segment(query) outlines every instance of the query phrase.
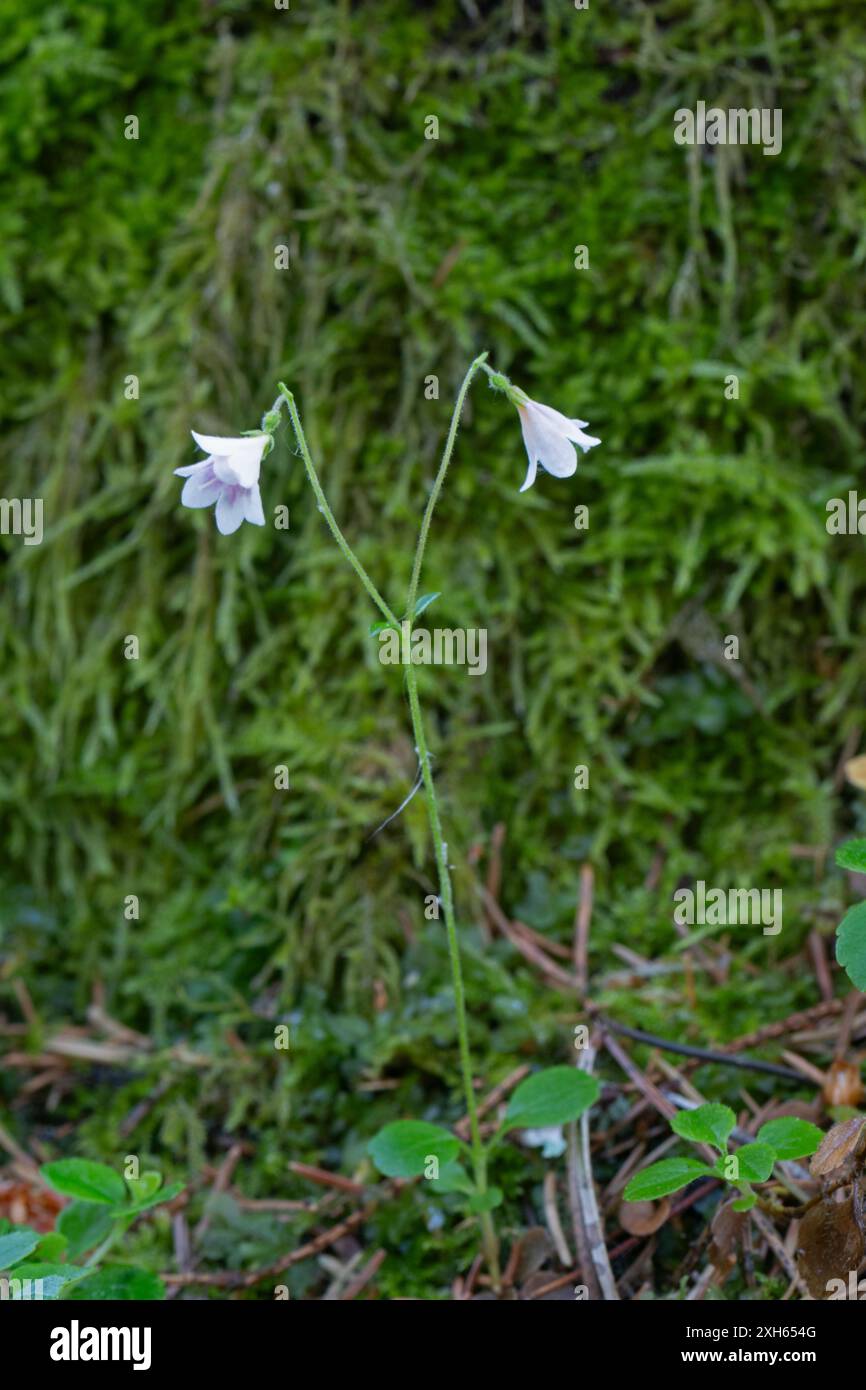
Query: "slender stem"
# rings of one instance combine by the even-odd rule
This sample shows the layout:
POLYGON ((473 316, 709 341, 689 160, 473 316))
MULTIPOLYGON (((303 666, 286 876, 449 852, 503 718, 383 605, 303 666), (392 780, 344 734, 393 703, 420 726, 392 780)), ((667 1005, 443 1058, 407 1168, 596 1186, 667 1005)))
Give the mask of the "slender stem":
POLYGON ((114 1245, 127 1228, 130 1222, 118 1219, 112 1229, 100 1245, 96 1248, 85 1262, 84 1268, 90 1268, 98 1264, 104 1256, 114 1245))
POLYGON ((438 472, 429 496, 422 521, 414 560, 406 608, 406 615, 410 620, 414 612, 426 544, 433 513, 447 472, 456 439, 459 422, 466 396, 473 377, 486 360, 488 352, 479 355, 471 364, 462 382, 453 411, 450 426, 438 472))
MULTIPOLYGON (((417 677, 414 666, 409 664, 405 675, 414 737, 426 794, 427 811, 433 842, 446 930, 453 983, 460 1060, 465 1102, 469 1120, 473 1168, 476 1187, 479 1193, 486 1193, 486 1155, 481 1137, 472 1073, 463 975, 446 844, 443 838, 439 808, 419 699, 417 677)), ((498 1287, 500 1278, 496 1237, 490 1213, 485 1211, 481 1216, 481 1226, 484 1249, 494 1286, 498 1287)))
POLYGON ((280 393, 285 400, 310 482, 313 488, 319 507, 341 551, 361 580, 370 597, 388 621, 399 627, 398 620, 380 593, 344 537, 333 515, 322 488, 310 453, 293 394, 280 382, 280 393))
MULTIPOLYGON (((447 854, 419 699, 417 677, 413 664, 408 664, 406 679, 412 726, 424 787, 445 921, 454 992, 461 1072, 470 1130, 472 1160, 476 1189, 481 1195, 487 1191, 487 1156, 481 1137, 477 1105, 473 1085, 464 984, 447 854)), ((369 595, 388 621, 399 627, 399 622, 346 541, 330 509, 313 463, 293 394, 280 382, 281 399, 276 403, 271 415, 286 403, 307 473, 321 510, 341 551, 357 573, 369 595)), ((413 612, 430 522, 452 454, 463 404, 472 378, 487 357, 485 352, 472 363, 464 379, 456 402, 440 467, 424 513, 412 575, 407 613, 413 612)), ((484 1251, 494 1288, 498 1290, 501 1282, 498 1258, 498 1246, 491 1212, 481 1212, 479 1216, 484 1251)))

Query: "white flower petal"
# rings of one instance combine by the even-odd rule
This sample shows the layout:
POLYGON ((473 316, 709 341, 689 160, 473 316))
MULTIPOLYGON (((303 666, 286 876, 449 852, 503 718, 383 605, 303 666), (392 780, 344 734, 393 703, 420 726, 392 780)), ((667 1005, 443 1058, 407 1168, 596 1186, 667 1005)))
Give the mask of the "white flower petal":
POLYGON ((561 431, 557 425, 530 405, 526 412, 528 418, 524 433, 528 451, 531 443, 533 455, 548 472, 557 477, 567 477, 573 475, 577 468, 577 456, 573 445, 565 433, 561 431))
POLYGON ((228 486, 241 486, 240 481, 237 471, 229 458, 218 456, 214 456, 212 461, 215 474, 220 481, 228 486))
POLYGON ((214 475, 212 469, 208 466, 205 470, 188 477, 184 485, 181 495, 181 503, 185 506, 192 508, 200 508, 210 506, 219 498, 223 486, 214 475))
POLYGON ((575 443, 585 452, 601 443, 600 438, 587 435, 580 431, 576 431, 570 435, 571 440, 575 443))
POLYGON ((259 486, 257 484, 244 492, 244 514, 247 521, 256 525, 263 526, 265 522, 259 486))
POLYGON ((216 505, 216 520, 217 528, 223 536, 233 534, 243 523, 245 512, 245 494, 243 489, 236 487, 223 487, 216 505))
POLYGON ((211 465, 212 460, 209 458, 203 461, 180 467, 174 470, 175 475, 183 477, 190 477, 195 475, 211 465))
POLYGON ((533 418, 526 407, 517 407, 525 446, 529 462, 526 478, 520 490, 521 492, 525 491, 534 484, 537 472, 538 450, 537 432, 533 418))
POLYGON ((580 446, 585 451, 601 442, 601 440, 587 435, 582 432, 589 426, 586 420, 570 419, 543 403, 532 401, 531 405, 533 409, 541 414, 548 423, 567 438, 580 446))
POLYGON ((537 474, 537 463, 532 459, 529 464, 525 480, 519 491, 523 492, 533 485, 537 474))
POLYGON ((227 463, 233 472, 238 485, 248 489, 258 482, 262 457, 269 436, 263 433, 255 435, 234 438, 203 435, 191 430, 193 437, 199 447, 214 458, 227 463))
POLYGON ((525 491, 535 482, 538 463, 556 478, 573 476, 577 468, 576 444, 585 451, 600 443, 600 439, 584 434, 583 429, 587 422, 568 418, 552 408, 527 397, 524 404, 517 404, 529 465, 526 479, 520 491, 525 491))
POLYGON ((529 410, 538 416, 549 426, 566 437, 570 434, 573 422, 556 410, 540 402, 529 400, 529 410))

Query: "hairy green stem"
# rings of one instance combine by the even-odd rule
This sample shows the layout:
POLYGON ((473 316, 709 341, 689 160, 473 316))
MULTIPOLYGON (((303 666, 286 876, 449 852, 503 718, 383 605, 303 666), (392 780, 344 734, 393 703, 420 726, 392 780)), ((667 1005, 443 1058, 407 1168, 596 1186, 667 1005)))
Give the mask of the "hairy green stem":
MULTIPOLYGON (((407 666, 406 681, 414 738, 426 794, 427 812, 432 836, 452 974, 460 1060, 465 1102, 469 1121, 474 1178, 477 1191, 482 1194, 486 1192, 486 1155, 481 1137, 473 1080, 469 1043, 464 982, 446 844, 443 837, 439 808, 419 698, 417 677, 414 666, 407 666)), ((481 1230, 486 1259, 495 1287, 500 1283, 497 1242, 490 1212, 481 1214, 481 1230)))
POLYGON ((321 486, 307 443, 293 394, 283 384, 279 383, 280 392, 286 403, 303 460, 320 509, 342 553, 357 574, 371 598, 385 618, 396 627, 400 627, 398 620, 374 584, 344 537, 334 517, 321 486))
POLYGON ((405 615, 411 620, 414 612, 424 554, 433 513, 448 469, 466 396, 474 376, 489 355, 485 352, 479 355, 471 364, 462 382, 453 411, 450 426, 438 472, 429 496, 422 520, 412 571, 405 615))
MULTIPOLYGON (((424 787, 446 929, 454 993, 461 1075, 470 1130, 470 1145, 476 1190, 482 1195, 487 1191, 487 1156, 481 1135, 472 1074, 464 983, 447 853, 419 699, 417 676, 413 664, 407 666, 406 681, 412 726, 424 787)), ((293 394, 280 382, 280 397, 265 419, 268 432, 276 427, 283 402, 287 407, 307 472, 321 511, 341 551, 358 576, 373 601, 389 622, 399 628, 399 622, 344 537, 328 504, 311 457, 293 394)), ((452 454, 464 401, 473 377, 486 358, 485 352, 471 364, 460 388, 439 470, 423 516, 411 579, 407 614, 413 614, 430 523, 452 454)), ((500 1288, 498 1244, 491 1212, 481 1212, 479 1218, 484 1252, 494 1289, 500 1288)))

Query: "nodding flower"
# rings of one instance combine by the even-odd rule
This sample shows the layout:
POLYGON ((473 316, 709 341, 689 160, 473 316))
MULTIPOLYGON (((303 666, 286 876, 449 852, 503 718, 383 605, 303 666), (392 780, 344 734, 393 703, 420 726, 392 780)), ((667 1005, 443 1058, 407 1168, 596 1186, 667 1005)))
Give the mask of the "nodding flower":
POLYGON ((570 419, 548 406, 526 397, 524 393, 515 391, 512 399, 519 413, 524 441, 529 461, 527 476, 519 491, 524 492, 535 482, 538 464, 555 477, 569 477, 575 473, 577 466, 576 444, 585 452, 602 441, 583 432, 588 422, 577 419, 570 419))
POLYGON ((216 528, 225 536, 234 533, 245 520, 255 525, 265 525, 259 485, 261 461, 271 436, 265 433, 233 438, 208 436, 191 431, 194 441, 208 456, 205 460, 175 469, 175 474, 186 479, 181 496, 181 504, 191 508, 203 508, 216 504, 216 528))

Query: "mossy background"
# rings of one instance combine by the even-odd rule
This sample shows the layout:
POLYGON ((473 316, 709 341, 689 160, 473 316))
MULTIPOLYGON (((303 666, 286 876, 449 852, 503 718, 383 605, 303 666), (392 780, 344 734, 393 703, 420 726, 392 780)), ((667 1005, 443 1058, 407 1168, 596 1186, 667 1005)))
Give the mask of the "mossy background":
MULTIPOLYGON (((843 750, 856 752, 866 660, 860 616, 866 595, 863 539, 827 536, 825 503, 860 483, 866 223, 863 5, 852 0, 744 0, 574 5, 565 0, 265 3, 10 2, 0 46, 0 322, 5 497, 44 497, 46 536, 38 548, 6 536, 0 642, 0 1010, 20 1023, 14 983, 24 981, 38 1013, 28 1045, 83 1020, 97 982, 109 1014, 153 1039, 154 1057, 135 1071, 80 1068, 51 1108, 7 1069, 0 1090, 18 1139, 113 1161, 130 1151, 188 1181, 236 1135, 251 1144, 239 1181, 250 1196, 303 1196, 291 1158, 354 1172, 377 1125, 400 1114, 456 1119, 456 1055, 443 927, 422 915, 434 878, 421 797, 370 843, 366 837, 402 801, 416 774, 399 669, 379 665, 369 603, 329 538, 286 433, 264 467, 264 510, 288 505, 292 524, 219 537, 210 514, 181 510, 174 467, 195 460, 189 426, 219 434, 255 428, 282 378, 294 389, 332 507, 379 585, 398 606, 408 583, 414 534, 465 365, 481 350, 532 395, 586 420, 604 442, 564 484, 545 475, 522 497, 525 457, 515 412, 480 381, 474 386, 428 553, 423 589, 442 591, 429 625, 488 628, 490 666, 484 680, 441 667, 421 673, 465 944, 477 1073, 491 1086, 519 1062, 567 1059, 578 1004, 545 989, 507 943, 480 936, 476 857, 498 821, 506 825, 502 901, 507 911, 568 944, 583 861, 596 870, 592 993, 620 1020, 705 1044, 744 1032, 818 998, 800 948, 813 925, 830 933, 848 892, 839 874, 791 848, 824 849, 865 825, 862 796, 833 779, 843 750), (714 886, 784 887, 784 932, 732 928, 728 984, 702 979, 691 1001, 676 970, 636 989, 605 982, 623 971, 613 945, 681 963, 670 915, 673 889, 701 877, 714 886), (672 112, 697 103, 783 108, 783 149, 676 146, 672 112), (117 1137, 120 1118, 166 1077, 169 1086, 129 1141, 117 1137), (210 1063, 190 1069, 165 1056, 181 1040, 210 1063), (741 681, 719 654, 726 634, 739 635, 741 681), (273 1026, 291 1022, 292 1052, 274 1053, 273 1026), (291 792, 274 791, 275 765, 290 767, 291 792), (126 895, 140 896, 140 921, 123 920, 126 895), (575 765, 590 767, 590 789, 573 790, 575 765), (126 635, 139 637, 141 660, 124 660, 126 635), (589 531, 574 530, 576 505, 590 507, 589 531), (589 247, 590 269, 574 269, 575 246, 589 247), (739 401, 724 398, 728 374, 740 377, 739 401), (139 140, 124 139, 126 115, 139 117, 139 140), (290 270, 274 269, 279 244, 290 248, 290 270)), ((440 1297, 475 1239, 468 1228, 426 1231, 411 1192, 377 1218, 376 1240, 403 1255, 382 1266, 380 1292, 440 1297)), ((281 1251, 305 1229, 258 1223, 227 1206, 208 1236, 212 1258, 234 1266, 281 1251)), ((520 1226, 545 1165, 515 1154, 504 1225, 520 1226)), ((171 1259, 164 1217, 146 1233, 158 1268, 171 1259)), ((700 1083, 723 1098, 730 1079, 708 1069, 700 1083)))

